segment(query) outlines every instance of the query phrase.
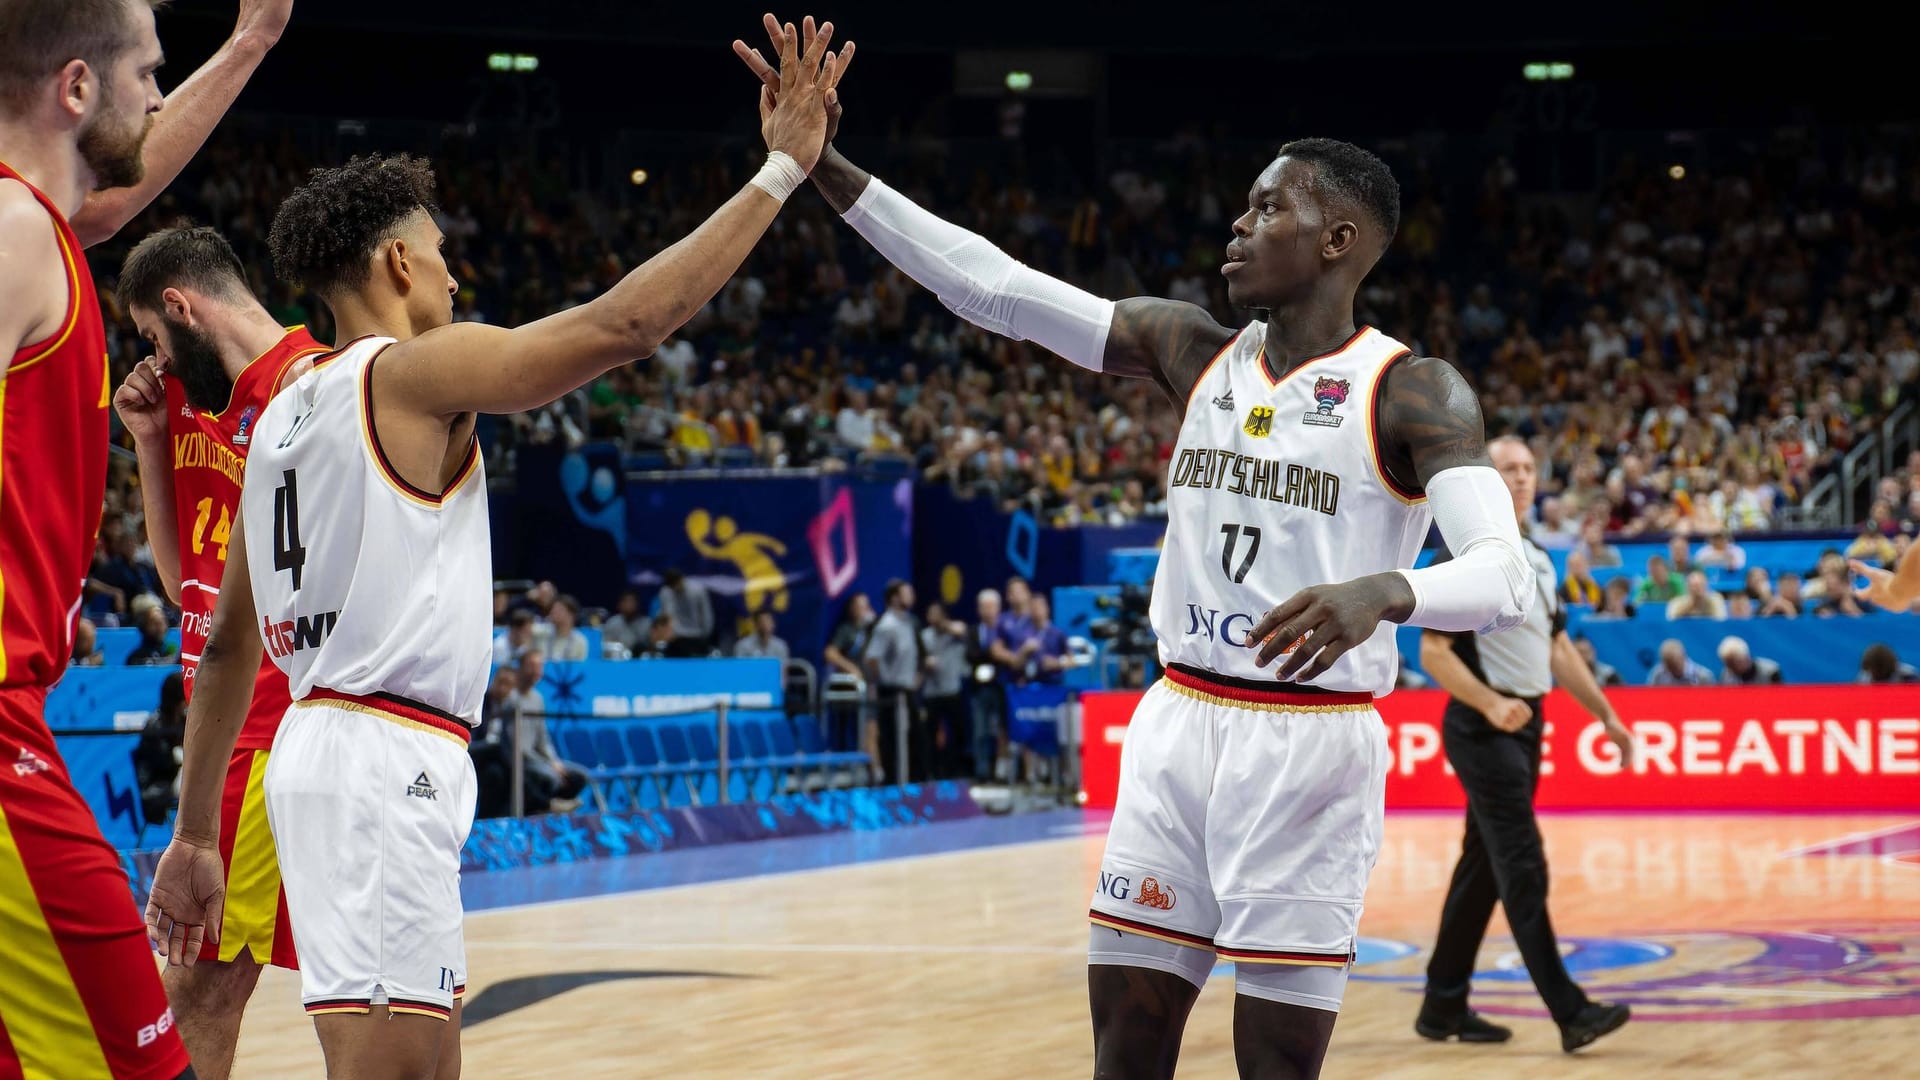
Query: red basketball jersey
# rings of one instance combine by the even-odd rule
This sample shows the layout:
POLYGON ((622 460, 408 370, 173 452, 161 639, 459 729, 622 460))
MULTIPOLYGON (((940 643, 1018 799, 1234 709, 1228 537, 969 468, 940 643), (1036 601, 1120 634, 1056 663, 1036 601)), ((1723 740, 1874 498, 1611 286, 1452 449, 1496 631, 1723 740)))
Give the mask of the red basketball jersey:
POLYGON ((92 277, 77 239, 57 205, 1 162, 0 177, 26 186, 54 220, 68 300, 65 315, 52 334, 17 351, 0 383, 0 687, 53 685, 63 675, 71 656, 73 627, 93 557, 101 517, 108 458, 110 393, 105 328, 92 277))
MULTIPOLYGON (((181 564, 181 655, 187 696, 192 696, 198 664, 211 628, 212 614, 224 572, 230 535, 237 521, 245 461, 256 421, 288 371, 301 359, 327 352, 303 327, 294 327, 272 348, 249 363, 237 377, 227 406, 218 413, 197 412, 188 405, 178 379, 166 379, 178 541, 181 564)), ((237 749, 267 749, 290 702, 287 676, 267 657, 263 657, 247 719, 237 742, 237 749)))

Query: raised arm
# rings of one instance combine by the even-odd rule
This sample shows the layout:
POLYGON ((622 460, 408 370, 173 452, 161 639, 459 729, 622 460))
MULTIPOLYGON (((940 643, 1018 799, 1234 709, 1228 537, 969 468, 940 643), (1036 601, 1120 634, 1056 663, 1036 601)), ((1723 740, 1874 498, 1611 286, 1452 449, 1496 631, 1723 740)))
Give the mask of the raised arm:
POLYGON ((739 268, 818 157, 825 121, 821 65, 832 28, 825 25, 804 57, 784 56, 782 92, 776 105, 771 94, 762 92, 762 128, 770 153, 768 166, 693 232, 635 269, 610 291, 589 303, 512 330, 470 323, 452 323, 388 350, 375 372, 380 396, 416 413, 450 417, 472 412, 515 413, 543 406, 613 367, 652 355, 662 341, 698 312, 739 268))
POLYGON ((192 966, 206 934, 217 942, 224 902, 225 872, 220 855, 220 807, 226 768, 246 716, 263 653, 249 573, 244 528, 236 518, 210 635, 195 679, 195 689, 188 711, 174 838, 156 868, 146 915, 150 938, 167 953, 170 964, 192 966))
POLYGON ((277 43, 290 17, 293 0, 242 0, 234 31, 218 51, 171 94, 155 117, 143 148, 144 179, 136 186, 91 193, 70 224, 83 246, 90 247, 112 237, 166 188, 198 151, 270 49, 277 43))
POLYGON ((142 501, 153 562, 169 602, 180 604, 182 581, 172 455, 166 393, 157 361, 151 356, 137 364, 111 399, 122 422, 135 441, 142 501))
MULTIPOLYGON (((1109 301, 1021 264, 985 238, 938 217, 852 163, 832 145, 842 111, 836 84, 855 50, 850 42, 842 53, 827 94, 826 144, 811 177, 820 193, 843 219, 896 267, 931 292, 952 312, 982 329, 1018 340, 1030 340, 1082 368, 1124 377, 1153 379, 1175 402, 1184 404, 1208 362, 1234 335, 1197 305, 1157 298, 1109 301)), ((770 91, 781 75, 757 51, 736 40, 734 51, 770 91)), ((767 31, 776 48, 788 48, 785 36, 792 32, 767 16, 767 31)))

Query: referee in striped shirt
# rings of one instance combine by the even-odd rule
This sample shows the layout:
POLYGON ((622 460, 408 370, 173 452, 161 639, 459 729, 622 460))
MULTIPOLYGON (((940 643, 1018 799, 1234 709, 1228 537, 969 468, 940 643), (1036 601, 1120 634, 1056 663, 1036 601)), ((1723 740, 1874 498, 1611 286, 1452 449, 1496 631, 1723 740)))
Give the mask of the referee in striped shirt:
MULTIPOLYGON (((1533 803, 1539 772, 1543 729, 1542 700, 1557 678, 1606 729, 1609 737, 1630 760, 1632 741, 1566 633, 1566 616, 1548 554, 1529 539, 1526 545, 1539 593, 1526 623, 1493 636, 1422 631, 1421 655, 1424 671, 1450 693, 1443 720, 1443 746, 1469 800, 1463 847, 1446 899, 1415 1031, 1427 1039, 1503 1043, 1512 1031, 1483 1020, 1467 1006, 1470 979, 1496 900, 1502 904, 1527 970, 1561 1030, 1563 1050, 1571 1052, 1620 1027, 1629 1019, 1627 1006, 1591 1002, 1566 972, 1547 910, 1548 872, 1533 803)), ((1536 489, 1535 457, 1522 440, 1506 435, 1488 443, 1489 455, 1508 485, 1523 531, 1536 489)))

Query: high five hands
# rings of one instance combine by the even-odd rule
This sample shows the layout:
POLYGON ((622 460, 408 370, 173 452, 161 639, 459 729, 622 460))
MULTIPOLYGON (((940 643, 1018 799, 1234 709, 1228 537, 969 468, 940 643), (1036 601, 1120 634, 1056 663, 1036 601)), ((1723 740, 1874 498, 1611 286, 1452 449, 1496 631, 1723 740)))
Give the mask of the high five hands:
POLYGON ((850 40, 837 52, 826 52, 823 65, 819 55, 833 34, 833 23, 825 22, 817 28, 812 16, 805 17, 797 30, 793 23, 783 24, 769 12, 763 16, 763 25, 770 40, 773 53, 781 61, 778 68, 770 65, 760 51, 737 38, 731 45, 735 53, 762 84, 760 107, 763 123, 788 94, 795 72, 794 56, 797 49, 810 62, 806 64, 808 74, 816 73, 809 89, 824 92, 825 120, 824 134, 812 157, 803 159, 793 154, 808 170, 835 138, 842 113, 836 87, 855 55, 855 43, 850 40))

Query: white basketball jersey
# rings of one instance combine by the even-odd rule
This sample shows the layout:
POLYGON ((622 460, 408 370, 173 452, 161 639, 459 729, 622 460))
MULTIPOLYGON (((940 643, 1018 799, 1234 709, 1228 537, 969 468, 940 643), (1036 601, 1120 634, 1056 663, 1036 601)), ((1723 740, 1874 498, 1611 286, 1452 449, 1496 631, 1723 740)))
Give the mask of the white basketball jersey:
POLYGON ((257 421, 241 500, 252 586, 267 652, 289 676, 293 699, 305 699, 316 687, 350 695, 394 694, 477 724, 491 665, 491 552, 486 485, 476 440, 461 471, 443 497, 413 488, 390 469, 376 440, 368 394, 371 361, 394 340, 362 337, 276 395, 257 421))
MULTIPOLYGON (((1373 415, 1377 387, 1388 366, 1410 352, 1403 344, 1367 326, 1335 352, 1304 362, 1276 383, 1261 360, 1267 325, 1255 321, 1234 337, 1206 368, 1190 396, 1168 476, 1169 523, 1152 593, 1151 618, 1163 664, 1177 663, 1234 678, 1271 681, 1279 660, 1261 670, 1248 637, 1265 613, 1304 588, 1412 566, 1432 522, 1426 501, 1396 489, 1377 457, 1373 415)), ((1366 642, 1345 653, 1312 684, 1331 690, 1386 695, 1396 683, 1398 660, 1393 623, 1383 623, 1366 642)))

